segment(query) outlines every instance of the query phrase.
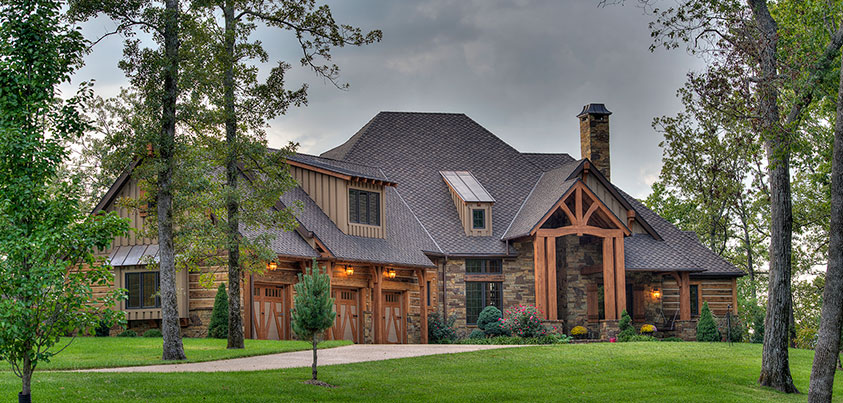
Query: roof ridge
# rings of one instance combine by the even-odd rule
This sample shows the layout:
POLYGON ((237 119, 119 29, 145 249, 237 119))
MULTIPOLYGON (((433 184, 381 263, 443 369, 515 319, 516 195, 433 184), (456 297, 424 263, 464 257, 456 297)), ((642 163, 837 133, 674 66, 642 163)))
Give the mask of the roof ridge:
POLYGON ((311 154, 299 152, 297 152, 293 155, 302 155, 315 158, 328 160, 362 167, 374 169, 382 169, 379 166, 363 164, 351 161, 338 159, 329 157, 324 157, 320 155, 311 154))

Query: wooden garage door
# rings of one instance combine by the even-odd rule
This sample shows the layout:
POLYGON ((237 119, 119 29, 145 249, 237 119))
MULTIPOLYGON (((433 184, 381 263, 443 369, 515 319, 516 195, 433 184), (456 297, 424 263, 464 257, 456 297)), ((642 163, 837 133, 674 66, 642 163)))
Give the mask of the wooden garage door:
POLYGON ((289 316, 289 309, 287 306, 287 294, 289 291, 289 287, 284 285, 262 284, 257 283, 254 285, 253 306, 254 318, 253 323, 255 332, 254 333, 258 339, 277 340, 281 340, 290 339, 289 316))
POLYGON ((332 329, 332 338, 335 340, 350 340, 357 344, 361 343, 360 330, 360 296, 358 290, 352 289, 334 288, 332 292, 335 303, 336 318, 334 327, 332 329))
POLYGON ((383 315, 384 319, 385 337, 386 343, 398 344, 406 342, 406 320, 403 301, 403 292, 383 292, 383 300, 384 311, 383 315))

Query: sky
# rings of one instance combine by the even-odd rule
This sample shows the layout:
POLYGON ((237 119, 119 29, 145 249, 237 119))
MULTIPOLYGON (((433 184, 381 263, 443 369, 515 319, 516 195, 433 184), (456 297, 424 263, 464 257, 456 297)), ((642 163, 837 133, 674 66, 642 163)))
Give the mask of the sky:
MULTIPOLYGON (((650 52, 649 18, 635 1, 600 8, 598 0, 434 0, 412 1, 378 0, 328 1, 337 22, 384 31, 381 43, 333 50, 333 61, 341 67, 341 82, 350 84, 349 90, 339 90, 299 64, 300 50, 291 32, 260 27, 254 34, 269 52, 271 65, 283 59, 295 67, 286 77, 290 89, 309 84, 309 104, 270 122, 269 146, 283 146, 289 141, 299 142, 301 152, 318 154, 339 145, 381 111, 462 112, 521 152, 565 152, 580 159, 578 114, 586 103, 604 103, 613 113, 610 118, 610 147, 613 183, 637 197, 646 197, 661 168, 660 135, 650 126, 654 117, 677 114, 681 106, 675 95, 689 71, 702 69, 702 61, 680 50, 650 52)), ((129 83, 116 65, 122 56, 123 38, 113 35, 98 43, 73 81, 96 79, 95 92, 102 97, 114 96, 129 83)), ((93 40, 116 25, 102 17, 84 24, 82 33, 93 40)))

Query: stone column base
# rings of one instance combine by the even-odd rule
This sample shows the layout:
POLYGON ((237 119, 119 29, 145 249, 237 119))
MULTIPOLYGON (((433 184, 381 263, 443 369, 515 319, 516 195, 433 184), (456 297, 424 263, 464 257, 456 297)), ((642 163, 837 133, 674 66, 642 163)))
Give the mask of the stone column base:
POLYGON ((599 328, 600 330, 600 340, 608 341, 612 338, 616 338, 619 332, 619 320, 601 320, 599 328))
POLYGON ((696 341, 696 330, 697 320, 677 320, 674 325, 675 333, 676 337, 680 338, 686 341, 696 341))

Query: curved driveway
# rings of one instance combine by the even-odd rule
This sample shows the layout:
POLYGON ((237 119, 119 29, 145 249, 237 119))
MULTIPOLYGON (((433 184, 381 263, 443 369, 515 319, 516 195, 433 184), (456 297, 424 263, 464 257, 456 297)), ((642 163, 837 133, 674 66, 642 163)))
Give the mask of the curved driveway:
MULTIPOLYGON (((266 370, 287 368, 306 367, 312 366, 312 350, 301 351, 196 363, 174 364, 81 370, 80 372, 222 372, 266 370)), ((369 345, 363 344, 324 349, 320 349, 318 353, 318 364, 323 365, 342 364, 441 354, 447 354, 514 347, 522 347, 511 345, 425 345, 421 344, 397 345, 369 345)))

